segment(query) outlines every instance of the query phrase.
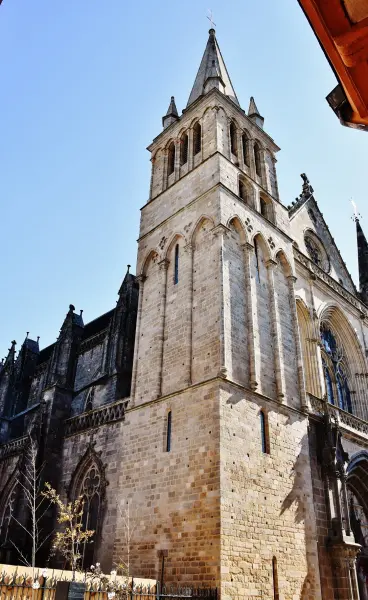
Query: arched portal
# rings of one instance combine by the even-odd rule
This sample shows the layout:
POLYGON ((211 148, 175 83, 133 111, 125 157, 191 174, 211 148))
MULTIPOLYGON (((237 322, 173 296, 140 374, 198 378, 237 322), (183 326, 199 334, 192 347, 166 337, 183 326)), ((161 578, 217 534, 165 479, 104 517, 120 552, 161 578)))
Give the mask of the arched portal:
POLYGON ((362 548, 357 560, 357 570, 360 598, 360 600, 368 600, 368 451, 361 451, 353 456, 348 466, 347 473, 347 486, 349 506, 350 524, 356 543, 360 544, 362 548))

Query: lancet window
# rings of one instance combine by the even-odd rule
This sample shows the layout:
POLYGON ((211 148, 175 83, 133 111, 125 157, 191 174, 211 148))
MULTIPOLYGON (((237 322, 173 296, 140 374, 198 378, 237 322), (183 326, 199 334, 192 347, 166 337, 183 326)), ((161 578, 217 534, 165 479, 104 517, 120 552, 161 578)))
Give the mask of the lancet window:
POLYGON ((193 128, 193 155, 197 155, 201 150, 201 136, 202 134, 201 130, 201 126, 199 122, 196 122, 193 128))
POLYGON ((175 146, 174 142, 171 142, 168 149, 168 173, 169 177, 174 171, 175 167, 175 146))
POLYGON ((350 392, 344 353, 342 348, 338 343, 334 334, 328 324, 323 323, 320 330, 322 353, 322 363, 326 389, 326 394, 328 402, 339 407, 342 410, 352 413, 351 393, 350 392))
POLYGON ((237 156, 238 152, 237 145, 237 132, 236 127, 233 121, 230 124, 230 139, 231 153, 235 156, 237 156))
POLYGON ((181 137, 180 142, 180 165, 182 166, 187 163, 188 157, 188 136, 185 132, 181 137))

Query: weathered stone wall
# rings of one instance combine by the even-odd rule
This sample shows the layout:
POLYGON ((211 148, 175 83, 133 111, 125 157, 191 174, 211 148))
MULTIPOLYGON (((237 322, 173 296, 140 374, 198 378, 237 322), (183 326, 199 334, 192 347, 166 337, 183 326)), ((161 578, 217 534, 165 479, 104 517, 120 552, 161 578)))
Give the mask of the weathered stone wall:
POLYGON ((108 425, 73 436, 64 440, 62 489, 68 489, 75 470, 90 444, 106 466, 107 487, 102 540, 98 546, 96 558, 106 570, 121 558, 126 560, 125 526, 116 502, 129 502, 131 523, 136 527, 132 540, 131 557, 133 574, 148 577, 157 577, 161 567, 160 551, 166 551, 165 564, 165 581, 177 581, 219 583, 220 490, 219 485, 219 417, 218 392, 216 384, 208 384, 126 412, 125 422, 108 425), (170 410, 172 415, 171 451, 166 452, 167 415, 170 410))
POLYGON ((239 389, 224 382, 221 387, 220 429, 221 483, 221 553, 222 591, 224 597, 247 598, 254 596, 268 598, 273 597, 272 558, 277 558, 280 599, 300 598, 313 600, 320 597, 315 520, 310 465, 307 418, 295 411, 291 411, 261 397, 239 389), (266 412, 268 425, 269 453, 262 453, 260 410, 266 412))

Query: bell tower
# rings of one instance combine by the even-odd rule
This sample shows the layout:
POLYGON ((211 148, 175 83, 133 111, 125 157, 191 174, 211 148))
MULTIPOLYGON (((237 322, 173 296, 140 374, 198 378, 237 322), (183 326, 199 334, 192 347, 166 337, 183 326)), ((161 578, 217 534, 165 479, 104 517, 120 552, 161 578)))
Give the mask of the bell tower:
POLYGON ((263 118, 251 97, 248 114, 241 108, 218 45, 214 29, 210 29, 207 45, 186 107, 180 117, 173 96, 163 122, 163 130, 150 145, 152 168, 149 200, 142 210, 138 254, 137 272, 140 282, 140 297, 133 378, 133 395, 135 404, 143 403, 217 376, 229 374, 239 382, 256 390, 260 383, 255 362, 257 349, 249 346, 248 334, 252 329, 250 315, 246 313, 246 298, 252 294, 252 261, 246 243, 261 223, 267 229, 266 244, 275 244, 278 232, 287 230, 287 210, 279 203, 274 154, 280 149, 263 129, 263 118), (232 309, 234 304, 235 282, 229 281, 234 249, 230 249, 234 235, 239 237, 243 273, 239 274, 244 286, 243 306, 232 309), (228 239, 229 249, 224 242, 224 235, 228 239), (239 319, 237 327, 232 321, 239 319))
MULTIPOLYGON (((252 97, 247 114, 241 107, 218 44, 214 29, 210 29, 207 44, 185 109, 179 113, 173 96, 163 120, 163 129, 150 145, 152 169, 148 202, 142 207, 136 272, 140 288, 134 354, 131 397, 127 414, 131 426, 137 426, 138 454, 135 470, 158 488, 161 481, 165 494, 149 496, 147 521, 155 530, 155 547, 165 558, 166 580, 180 576, 183 581, 203 580, 202 565, 209 585, 219 585, 226 596, 277 597, 271 581, 277 569, 280 582, 287 571, 288 598, 300 594, 300 578, 318 570, 307 433, 306 403, 294 289, 294 263, 288 212, 279 199, 275 156, 279 148, 264 128, 264 119, 252 97), (292 481, 283 477, 292 467, 303 472, 300 488, 305 504, 304 518, 296 522, 293 514, 282 509, 286 496, 293 493, 292 481), (146 425, 148 434, 141 440, 141 432, 146 425), (145 451, 144 440, 151 442, 145 451)), ((311 597, 318 598, 318 576, 310 584, 311 597)))

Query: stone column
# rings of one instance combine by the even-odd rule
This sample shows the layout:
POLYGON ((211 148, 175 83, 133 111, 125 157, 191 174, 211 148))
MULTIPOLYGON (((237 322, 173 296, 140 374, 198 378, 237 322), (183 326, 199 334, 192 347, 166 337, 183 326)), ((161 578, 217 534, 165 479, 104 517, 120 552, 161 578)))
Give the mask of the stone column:
POLYGON ((168 151, 166 147, 163 151, 163 182, 162 189, 163 191, 167 189, 168 181, 168 177, 167 173, 168 169, 168 151))
POLYGON ((192 383, 192 358, 193 350, 192 345, 193 341, 193 246, 189 243, 184 247, 184 251, 187 253, 189 265, 188 266, 189 277, 188 278, 188 293, 187 300, 188 304, 187 308, 188 314, 188 328, 187 351, 187 363, 186 367, 187 371, 187 384, 189 387, 192 383))
POLYGON ((251 389, 255 391, 257 389, 258 385, 256 369, 256 357, 254 328, 253 307, 253 293, 254 283, 251 276, 251 265, 252 255, 254 251, 254 246, 248 242, 243 245, 245 272, 245 283, 246 305, 246 320, 248 332, 249 367, 249 384, 251 389))
MULTIPOLYGON (((250 174, 253 180, 256 181, 256 170, 255 166, 254 147, 254 139, 248 139, 247 143, 247 147, 249 160, 249 164, 250 174)), ((259 210, 258 206, 256 206, 256 210, 259 210)))
POLYGON ((191 126, 188 131, 188 170, 191 170, 193 167, 193 156, 194 158, 193 149, 193 129, 191 126))
POLYGON ((181 146, 181 142, 180 138, 176 138, 174 144, 175 142, 175 157, 174 170, 175 176, 174 174, 175 183, 180 177, 180 162, 181 146))
POLYGON ((244 171, 244 162, 242 146, 242 131, 238 128, 236 133, 237 137, 237 148, 238 152, 237 156, 239 165, 239 168, 244 171))
POLYGON ((154 156, 150 159, 151 161, 151 172, 150 183, 149 198, 151 201, 152 197, 153 181, 154 176, 155 162, 155 158, 154 156))
POLYGON ((220 366, 218 376, 223 378, 227 378, 226 357, 226 350, 225 346, 226 342, 225 338, 224 305, 224 272, 223 247, 224 237, 228 231, 227 227, 221 223, 212 229, 212 233, 217 237, 218 241, 219 263, 219 269, 218 271, 219 275, 220 289, 219 293, 220 297, 220 316, 219 320, 220 328, 219 334, 220 348, 220 366))
POLYGON ((298 379, 299 391, 302 410, 306 411, 309 409, 309 405, 305 390, 305 382, 303 361, 300 336, 295 297, 295 290, 294 285, 296 281, 296 277, 291 274, 288 278, 289 290, 289 297, 291 312, 292 324, 294 333, 298 379))
POLYGON ((269 299, 270 303, 271 323, 273 343, 274 358, 276 381, 276 392, 277 398, 281 403, 284 399, 285 395, 285 391, 283 370, 280 351, 281 343, 279 313, 277 303, 274 280, 274 270, 277 264, 274 260, 269 259, 266 264, 268 275, 269 299))
POLYGON ((339 600, 359 600, 359 592, 356 567, 356 560, 360 550, 360 546, 357 544, 348 544, 343 543, 339 544, 333 544, 330 548, 333 569, 337 596, 339 600))
POLYGON ((165 327, 166 303, 167 281, 167 272, 170 260, 164 259, 159 262, 159 269, 161 274, 160 291, 159 289, 160 301, 160 316, 159 333, 157 339, 157 349, 159 357, 158 360, 159 370, 158 368, 157 389, 155 395, 156 398, 161 397, 162 393, 163 368, 164 358, 164 349, 165 327))
POLYGON ((136 394, 136 387, 138 367, 139 342, 140 340, 140 330, 142 313, 142 309, 144 289, 144 283, 146 279, 145 275, 141 274, 136 277, 136 281, 138 282, 139 286, 139 296, 137 314, 136 329, 135 342, 132 375, 131 396, 134 406, 136 394))

